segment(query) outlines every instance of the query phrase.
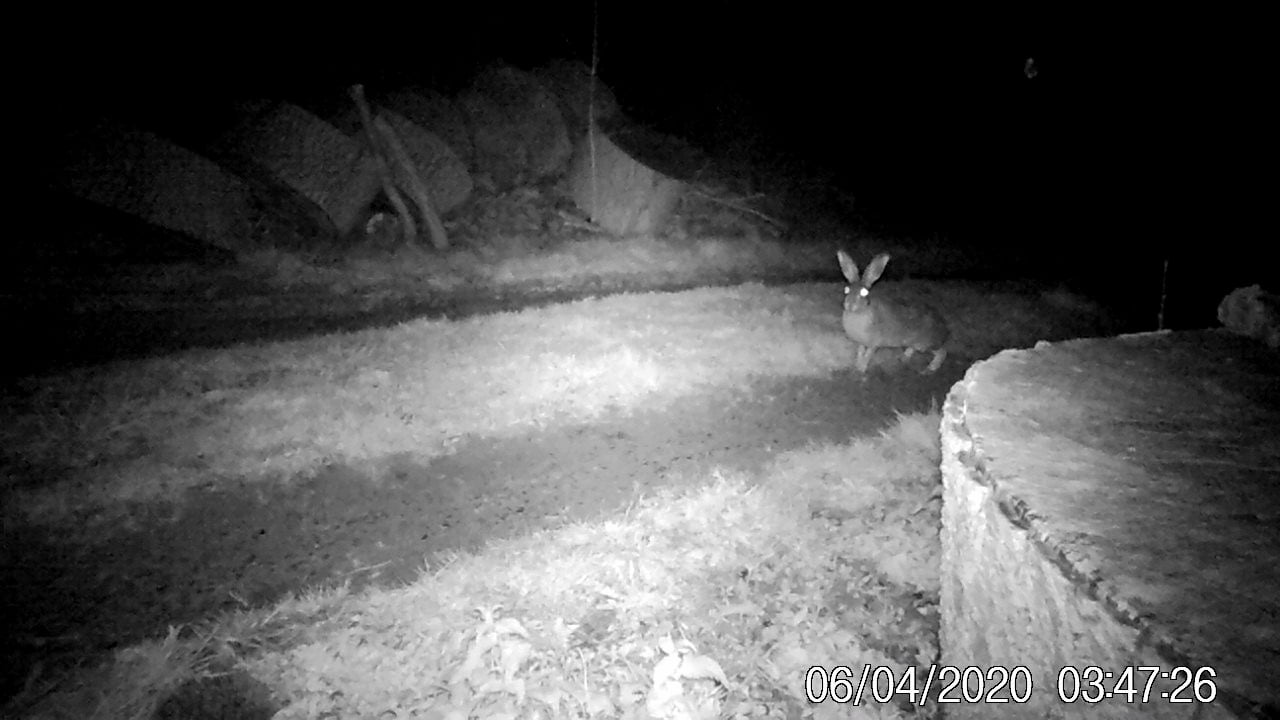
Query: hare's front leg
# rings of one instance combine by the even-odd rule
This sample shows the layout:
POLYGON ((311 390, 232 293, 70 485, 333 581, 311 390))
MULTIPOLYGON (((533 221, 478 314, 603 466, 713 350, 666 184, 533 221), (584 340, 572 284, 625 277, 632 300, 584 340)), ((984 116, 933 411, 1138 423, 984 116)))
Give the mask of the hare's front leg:
POLYGON ((875 350, 875 347, 867 345, 859 345, 857 349, 856 358, 856 366, 859 372, 866 374, 871 357, 875 350))

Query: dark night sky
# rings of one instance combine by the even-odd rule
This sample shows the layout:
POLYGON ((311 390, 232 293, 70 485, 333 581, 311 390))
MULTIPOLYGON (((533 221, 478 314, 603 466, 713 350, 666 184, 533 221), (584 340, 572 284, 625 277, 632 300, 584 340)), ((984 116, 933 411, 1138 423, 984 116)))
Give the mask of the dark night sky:
MULTIPOLYGON (((600 74, 631 115, 710 147, 745 138, 836 172, 839 182, 861 197, 937 220, 942 230, 1016 232, 1027 222, 1048 235, 1079 238, 1086 244, 1177 244, 1187 253, 1228 243, 1248 249, 1267 241, 1253 219, 1267 199, 1260 180, 1270 168, 1271 96, 1276 95, 1262 17, 1052 14, 1024 7, 1011 12, 933 14, 928 6, 914 6, 893 16, 847 9, 848 3, 772 3, 758 7, 730 2, 601 3, 598 29, 600 74), (1035 57, 1040 73, 1030 80, 1022 72, 1026 58, 1035 57)), ((290 20, 239 14, 224 6, 217 14, 82 18, 77 28, 59 27, 54 42, 58 63, 31 66, 50 113, 67 114, 60 103, 159 105, 199 120, 200 106, 228 94, 304 94, 339 89, 356 80, 372 88, 403 81, 449 85, 489 58, 530 66, 555 56, 590 60, 593 17, 590 2, 483 4, 437 13, 424 5, 400 18, 375 5, 314 12, 290 20)))

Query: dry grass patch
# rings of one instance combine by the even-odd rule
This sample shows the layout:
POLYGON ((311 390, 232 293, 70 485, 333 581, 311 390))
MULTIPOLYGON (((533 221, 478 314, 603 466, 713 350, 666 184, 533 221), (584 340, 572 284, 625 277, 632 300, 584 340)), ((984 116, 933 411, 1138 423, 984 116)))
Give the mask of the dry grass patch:
POLYGON ((803 276, 834 273, 834 246, 830 243, 795 243, 763 238, 694 238, 679 240, 645 237, 622 240, 606 237, 549 242, 545 239, 515 236, 492 239, 484 244, 464 245, 441 255, 409 246, 383 253, 353 253, 327 262, 286 251, 271 249, 245 254, 241 262, 268 277, 277 287, 322 286, 341 292, 412 292, 424 288, 440 291, 482 287, 497 289, 511 286, 570 287, 606 280, 632 278, 654 284, 703 284, 710 278, 736 277, 803 276))
MULTIPOLYGON (((660 407, 678 397, 710 388, 740 386, 759 376, 821 376, 849 365, 854 350, 839 328, 839 286, 818 283, 775 288, 751 285, 668 294, 623 295, 452 322, 420 320, 392 328, 219 350, 202 350, 35 379, 1 401, 8 420, 0 430, 0 475, 12 510, 35 522, 59 523, 73 516, 86 532, 122 520, 130 503, 177 499, 188 488, 217 484, 225 478, 283 482, 338 462, 375 474, 383 458, 404 453, 423 461, 446 453, 464 435, 501 436, 552 423, 589 421, 607 411, 660 407)), ((973 357, 1062 335, 1062 325, 1079 313, 1028 295, 961 284, 912 281, 885 285, 886 291, 927 297, 946 313, 953 328, 953 354, 973 357)))
POLYGON ((74 511, 177 496, 183 489, 229 477, 285 479, 338 461, 366 468, 394 452, 428 458, 444 454, 462 436, 521 432, 531 425, 588 420, 611 408, 628 409, 642 402, 661 403, 701 388, 745 383, 750 376, 822 374, 846 364, 849 348, 834 326, 835 316, 816 293, 789 294, 750 285, 728 289, 622 296, 453 322, 419 320, 395 328, 215 351, 199 351, 40 379, 5 401, 12 421, 3 427, 4 480, 31 517, 55 521, 74 511))
POLYGON ((531 288, 572 290, 576 288, 639 285, 652 287, 726 284, 752 278, 790 278, 839 277, 834 251, 841 246, 862 261, 884 250, 895 256, 895 273, 910 272, 932 276, 958 276, 985 268, 984 253, 937 238, 927 241, 864 236, 854 237, 842 232, 838 238, 779 239, 763 237, 617 238, 598 236, 570 240, 531 236, 497 236, 480 243, 463 244, 442 254, 411 246, 375 251, 356 249, 328 258, 272 248, 241 254, 239 267, 283 290, 322 289, 336 297, 359 297, 365 302, 408 300, 441 293, 518 291, 531 288))
POLYGON ((145 718, 162 701, 181 706, 176 688, 206 687, 203 702, 242 706, 249 700, 217 697, 198 678, 234 671, 269 691, 276 717, 932 717, 933 709, 894 704, 857 708, 805 700, 804 675, 811 666, 890 667, 896 674, 936 658, 939 499, 937 414, 900 417, 899 424, 879 437, 813 448, 781 456, 769 479, 750 488, 742 479, 717 477, 700 491, 647 498, 623 516, 491 545, 401 589, 355 595, 329 590, 269 610, 235 614, 183 639, 168 638, 121 651, 114 662, 67 680, 27 708, 32 718, 145 718))

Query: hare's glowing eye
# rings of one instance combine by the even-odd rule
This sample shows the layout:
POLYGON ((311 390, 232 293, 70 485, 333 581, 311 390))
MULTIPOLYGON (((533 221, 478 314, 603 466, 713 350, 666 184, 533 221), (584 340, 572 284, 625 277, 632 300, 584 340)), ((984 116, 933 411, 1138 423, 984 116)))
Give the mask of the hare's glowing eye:
POLYGON ((851 289, 849 286, 845 286, 844 289, 844 294, 847 295, 851 293, 851 289))
POLYGON ((859 295, 864 298, 869 296, 869 289, 865 288, 860 288, 859 295))

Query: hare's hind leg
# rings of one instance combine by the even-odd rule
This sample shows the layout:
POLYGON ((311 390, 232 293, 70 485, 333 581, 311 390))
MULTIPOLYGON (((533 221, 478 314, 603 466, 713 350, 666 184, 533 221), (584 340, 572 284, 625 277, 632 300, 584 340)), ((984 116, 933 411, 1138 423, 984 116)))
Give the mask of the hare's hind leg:
POLYGON ((925 373, 932 373, 939 369, 941 365, 945 360, 948 352, 944 349, 940 348, 935 350, 931 361, 926 369, 925 373))

